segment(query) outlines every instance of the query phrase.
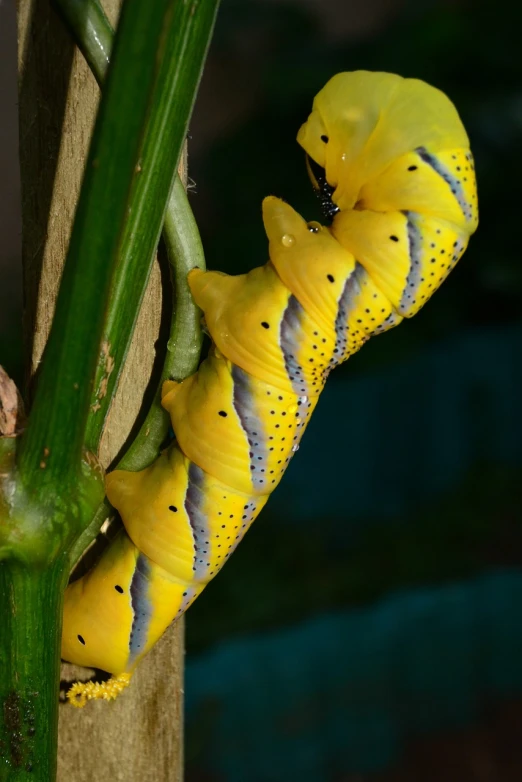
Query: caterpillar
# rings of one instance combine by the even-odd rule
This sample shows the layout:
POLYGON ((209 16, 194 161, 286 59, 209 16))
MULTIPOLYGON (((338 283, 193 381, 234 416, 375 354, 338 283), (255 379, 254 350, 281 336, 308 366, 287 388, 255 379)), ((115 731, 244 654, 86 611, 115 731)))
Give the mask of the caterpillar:
POLYGON ((70 691, 70 700, 80 706, 91 697, 111 698, 125 686, 137 664, 174 620, 182 615, 228 559, 277 486, 302 437, 330 371, 353 354, 372 336, 390 329, 419 310, 458 262, 478 221, 475 174, 468 138, 454 106, 442 92, 420 81, 390 74, 359 71, 335 75, 316 96, 310 115, 296 137, 306 153, 308 171, 330 225, 305 221, 291 206, 272 195, 263 201, 263 219, 269 245, 269 262, 239 277, 193 269, 188 276, 193 297, 202 310, 213 347, 195 375, 180 383, 166 381, 161 402, 170 414, 176 440, 148 469, 135 473, 116 470, 107 475, 107 496, 122 518, 125 529, 113 540, 94 569, 68 587, 65 598, 62 658, 114 674, 108 685, 76 684, 70 691))

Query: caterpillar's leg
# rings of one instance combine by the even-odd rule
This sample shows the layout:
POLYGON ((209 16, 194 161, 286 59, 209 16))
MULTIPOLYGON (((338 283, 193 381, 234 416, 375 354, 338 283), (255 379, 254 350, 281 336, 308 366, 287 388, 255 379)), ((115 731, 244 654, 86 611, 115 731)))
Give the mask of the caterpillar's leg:
POLYGON ((77 682, 73 684, 67 692, 66 696, 70 704, 78 708, 82 708, 91 700, 104 700, 106 701, 115 700, 118 696, 130 683, 131 674, 127 673, 123 673, 102 683, 94 682, 77 682))

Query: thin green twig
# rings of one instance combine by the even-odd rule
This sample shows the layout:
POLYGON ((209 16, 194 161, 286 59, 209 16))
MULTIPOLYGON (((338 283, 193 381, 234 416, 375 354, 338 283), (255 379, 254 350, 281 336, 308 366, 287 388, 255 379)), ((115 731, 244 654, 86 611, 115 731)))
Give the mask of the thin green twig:
POLYGON ((56 6, 62 16, 87 62, 100 88, 105 80, 110 60, 114 37, 114 31, 100 4, 95 0, 54 0, 56 6))
MULTIPOLYGON (((187 281, 187 273, 194 267, 205 268, 205 260, 198 229, 181 181, 178 176, 175 181, 165 219, 164 236, 174 289, 174 306, 171 319, 170 336, 158 391, 147 415, 134 441, 117 466, 118 468, 134 471, 143 469, 154 461, 165 438, 170 423, 168 414, 161 405, 161 385, 165 379, 182 380, 196 371, 199 361, 202 339, 199 310, 194 304, 187 281)), ((85 530, 73 548, 70 561, 73 566, 97 535, 103 523, 115 513, 106 498, 99 508, 89 527, 85 530)))
POLYGON ((118 469, 136 471, 148 466, 157 456, 169 428, 170 417, 161 405, 161 386, 165 380, 170 379, 181 381, 197 370, 202 345, 201 312, 195 305, 187 281, 188 272, 195 267, 205 269, 205 261, 199 233, 184 187, 178 177, 175 181, 165 218, 164 234, 174 290, 175 302, 172 315, 167 350, 159 387, 148 414, 138 434, 118 465, 118 469))

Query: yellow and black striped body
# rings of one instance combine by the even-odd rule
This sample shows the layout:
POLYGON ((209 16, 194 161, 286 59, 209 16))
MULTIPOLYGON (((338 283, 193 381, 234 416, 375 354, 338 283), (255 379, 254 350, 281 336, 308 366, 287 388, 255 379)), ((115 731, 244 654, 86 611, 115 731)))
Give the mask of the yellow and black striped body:
POLYGON ((298 140, 309 157, 309 169, 317 189, 323 185, 329 196, 328 211, 333 218, 332 231, 339 242, 354 255, 369 273, 400 315, 410 317, 417 313, 444 280, 462 255, 478 224, 478 208, 474 164, 467 135, 454 106, 442 92, 416 79, 405 79, 393 74, 360 71, 335 75, 315 98, 312 113, 299 132, 298 140))
POLYGON ((437 146, 438 138, 471 166, 464 129, 448 98, 417 81, 413 95, 429 104, 436 92, 436 115, 452 127, 428 135, 429 128, 405 141, 404 113, 408 111, 408 95, 402 99, 402 112, 389 106, 390 80, 409 83, 387 74, 340 74, 319 95, 308 123, 300 131, 299 139, 314 162, 324 168, 335 214, 331 228, 304 221, 290 206, 272 196, 263 201, 263 216, 269 243, 269 263, 237 278, 214 272, 192 271, 188 279, 196 302, 202 309, 214 346, 196 374, 179 384, 167 381, 162 400, 171 417, 176 441, 150 468, 138 473, 115 471, 107 477, 107 496, 120 513, 126 530, 113 541, 94 570, 70 586, 66 592, 62 654, 65 659, 118 674, 131 671, 173 620, 182 614, 229 557, 278 484, 298 445, 330 371, 360 348, 373 335, 385 331, 416 312, 455 264, 477 222, 471 171, 460 191, 453 193, 452 154, 437 146), (433 188, 434 211, 430 211, 429 188, 433 188), (393 119, 385 123, 386 105, 393 119))
POLYGON ((264 215, 272 261, 246 275, 231 277, 218 273, 193 271, 189 278, 194 297, 202 309, 215 344, 197 373, 182 383, 166 382, 162 402, 170 414, 177 441, 149 468, 139 473, 116 471, 107 476, 107 496, 120 513, 127 529, 112 542, 96 568, 69 587, 66 597, 62 654, 67 660, 116 672, 131 671, 173 620, 183 612, 224 564, 279 482, 298 445, 330 370, 358 349, 370 336, 394 325, 399 319, 362 266, 335 240, 327 228, 305 222, 291 207, 273 197, 264 201, 264 215), (303 277, 303 264, 310 268, 303 277))

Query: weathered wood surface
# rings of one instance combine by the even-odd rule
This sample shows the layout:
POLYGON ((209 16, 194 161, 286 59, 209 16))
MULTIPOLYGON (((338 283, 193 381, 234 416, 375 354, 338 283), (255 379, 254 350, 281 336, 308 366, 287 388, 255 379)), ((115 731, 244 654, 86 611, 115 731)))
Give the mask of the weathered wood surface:
MULTIPOLYGON (((51 9, 48 0, 18 0, 20 124, 20 158, 22 182, 25 327, 32 377, 37 369, 50 328, 62 265, 67 247, 77 198, 99 96, 99 91, 84 60, 72 44, 60 20, 51 9)), ((182 624, 172 628, 141 665, 129 688, 115 704, 91 703, 83 711, 61 703, 58 775, 59 782, 89 782, 99 779, 151 782, 180 782, 182 775, 182 693, 183 637, 182 624)), ((159 269, 156 264, 140 316, 130 356, 110 418, 101 452, 102 462, 107 465, 121 447, 140 407, 150 375, 161 317, 161 294, 159 269)), ((88 677, 89 671, 64 664, 61 677, 67 681, 88 677)), ((121 0, 105 0, 104 7, 114 23, 121 0)))

